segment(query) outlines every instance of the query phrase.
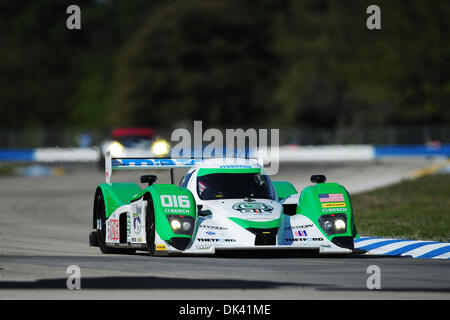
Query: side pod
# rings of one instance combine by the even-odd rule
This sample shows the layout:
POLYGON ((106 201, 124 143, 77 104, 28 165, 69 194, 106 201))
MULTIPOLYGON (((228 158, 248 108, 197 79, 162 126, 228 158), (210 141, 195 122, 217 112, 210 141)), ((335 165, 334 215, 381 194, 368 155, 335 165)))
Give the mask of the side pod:
POLYGON ((353 239, 358 236, 354 222, 353 211, 349 194, 347 190, 342 186, 336 183, 319 183, 305 188, 304 188, 300 196, 296 212, 305 216, 312 220, 323 234, 329 240, 338 246, 353 249, 353 239))
POLYGON ((148 191, 151 196, 155 219, 155 224, 156 232, 160 239, 167 242, 176 249, 183 250, 187 247, 195 236, 198 225, 198 219, 197 208, 194 196, 188 189, 168 184, 154 184, 146 188, 144 192, 148 191))

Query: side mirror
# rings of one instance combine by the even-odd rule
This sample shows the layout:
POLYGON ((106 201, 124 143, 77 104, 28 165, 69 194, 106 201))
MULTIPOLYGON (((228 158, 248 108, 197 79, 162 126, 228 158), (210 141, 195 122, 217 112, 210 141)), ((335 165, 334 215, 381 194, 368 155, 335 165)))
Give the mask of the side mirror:
POLYGON ((148 186, 150 186, 158 180, 157 176, 155 175, 142 175, 140 178, 140 182, 143 183, 148 183, 148 186))
POLYGON ((212 212, 209 210, 203 210, 198 213, 199 215, 199 216, 203 217, 207 217, 212 215, 212 212))
POLYGON ((312 175, 310 179, 312 181, 310 182, 317 183, 324 183, 326 182, 326 178, 325 175, 312 175))
POLYGON ((203 206, 201 205, 197 205, 198 211, 198 215, 201 217, 207 217, 213 214, 212 213, 209 209, 203 210, 203 206))

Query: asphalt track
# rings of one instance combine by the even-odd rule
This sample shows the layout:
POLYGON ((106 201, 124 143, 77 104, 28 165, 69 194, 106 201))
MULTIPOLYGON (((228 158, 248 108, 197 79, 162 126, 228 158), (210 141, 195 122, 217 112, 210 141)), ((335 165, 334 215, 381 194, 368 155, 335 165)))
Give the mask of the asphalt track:
MULTIPOLYGON (((450 260, 443 260, 361 256, 347 257, 273 256, 166 257, 149 257, 143 251, 133 255, 102 255, 97 248, 88 247, 88 235, 91 230, 92 201, 95 187, 103 181, 103 174, 92 166, 66 166, 64 175, 38 178, 14 177, 0 177, 0 299, 236 299, 429 299, 450 299, 450 260), (79 266, 81 273, 81 290, 68 290, 66 284, 69 274, 65 273, 70 264, 79 266), (381 290, 369 290, 366 283, 369 276, 366 269, 371 265, 377 265, 381 271, 381 290)), ((407 160, 389 159, 368 162, 305 164, 284 164, 276 178, 292 180, 298 189, 309 184, 309 175, 319 173, 325 173, 330 181, 339 181, 353 193, 409 177, 413 171, 434 165, 437 160, 416 158, 407 160)), ((139 172, 114 172, 113 181, 138 181, 139 172)), ((167 181, 167 176, 159 171, 160 182, 167 181)))

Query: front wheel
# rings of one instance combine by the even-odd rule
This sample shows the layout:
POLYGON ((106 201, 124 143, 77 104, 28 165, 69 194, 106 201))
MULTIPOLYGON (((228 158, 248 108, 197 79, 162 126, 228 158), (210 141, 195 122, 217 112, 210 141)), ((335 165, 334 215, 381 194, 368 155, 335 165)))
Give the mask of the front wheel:
POLYGON ((147 199, 147 206, 146 223, 145 227, 146 231, 146 238, 147 248, 150 256, 153 256, 155 253, 155 218, 153 202, 150 194, 146 197, 147 199))
POLYGON ((106 216, 104 199, 102 191, 98 190, 95 197, 95 218, 99 223, 101 225, 100 229, 96 229, 97 235, 97 242, 98 246, 103 254, 134 254, 136 250, 134 249, 125 249, 111 248, 107 246, 106 241, 106 216))

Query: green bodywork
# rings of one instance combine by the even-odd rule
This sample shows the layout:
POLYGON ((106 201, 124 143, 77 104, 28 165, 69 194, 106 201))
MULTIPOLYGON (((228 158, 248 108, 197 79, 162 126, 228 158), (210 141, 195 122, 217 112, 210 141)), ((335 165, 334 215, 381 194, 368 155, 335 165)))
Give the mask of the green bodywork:
MULTIPOLYGON (((161 239, 168 241, 172 238, 176 237, 193 238, 189 235, 175 234, 172 229, 166 216, 174 214, 177 215, 190 216, 196 219, 197 215, 197 208, 195 204, 195 200, 192 194, 188 189, 168 184, 155 184, 145 189, 151 192, 153 201, 155 217, 156 227, 157 232, 161 239), (189 201, 189 207, 181 207, 179 203, 175 204, 176 201, 172 201, 173 205, 169 207, 162 205, 161 196, 167 196, 174 197, 177 199, 181 196, 187 197, 189 201)), ((194 236, 196 232, 194 229, 194 236)))
POLYGON ((296 189, 291 183, 284 181, 272 181, 272 183, 279 199, 281 200, 298 193, 296 189))
POLYGON ((153 202, 155 218, 155 226, 159 236, 164 240, 169 240, 175 237, 185 237, 192 238, 189 235, 175 234, 172 229, 165 215, 174 214, 194 217, 195 220, 198 212, 195 204, 195 200, 192 194, 188 189, 169 184, 154 184, 141 190, 140 185, 133 183, 103 183, 98 187, 102 190, 105 203, 106 219, 119 207, 130 203, 141 198, 148 193, 150 194, 153 202), (170 207, 164 206, 161 200, 161 196, 171 198, 172 204, 170 207), (181 204, 173 198, 178 199, 181 195, 186 201, 181 204), (180 206, 183 203, 184 207, 180 206))
POLYGON ((358 236, 354 222, 353 213, 350 197, 346 189, 342 186, 336 183, 320 183, 304 188, 300 195, 296 213, 301 214, 307 217, 315 223, 319 229, 327 239, 331 241, 336 236, 342 237, 345 236, 350 236, 354 238, 358 236), (331 235, 327 235, 320 224, 319 221, 320 216, 329 214, 345 214, 347 217, 347 227, 345 232, 331 235), (345 206, 326 208, 322 207, 324 203, 320 202, 319 194, 343 194, 345 206))
POLYGON ((105 208, 106 218, 107 218, 118 208, 123 205, 130 203, 130 199, 134 199, 135 196, 142 192, 142 191, 139 185, 134 183, 104 183, 98 186, 102 191, 105 204, 105 208))

